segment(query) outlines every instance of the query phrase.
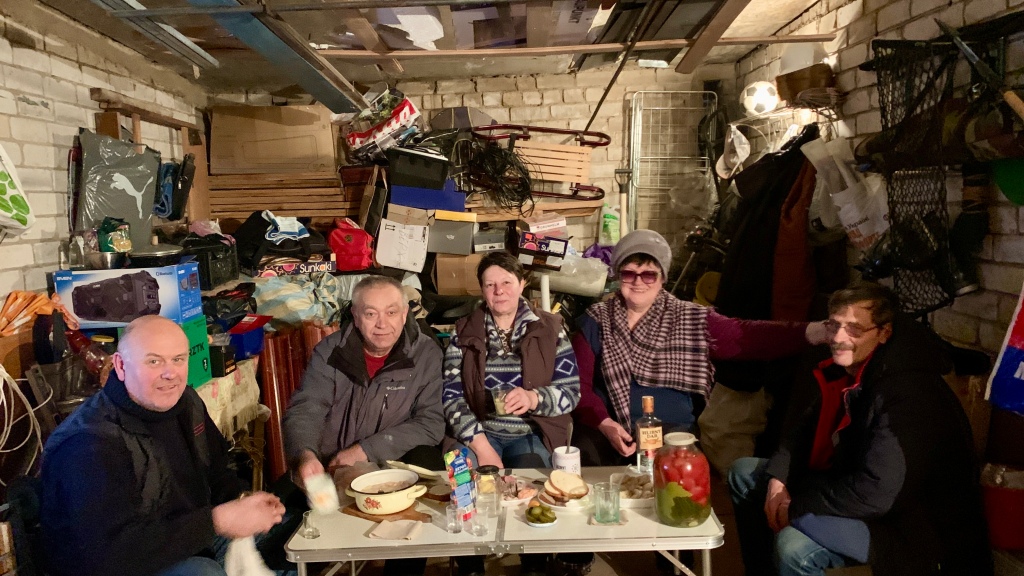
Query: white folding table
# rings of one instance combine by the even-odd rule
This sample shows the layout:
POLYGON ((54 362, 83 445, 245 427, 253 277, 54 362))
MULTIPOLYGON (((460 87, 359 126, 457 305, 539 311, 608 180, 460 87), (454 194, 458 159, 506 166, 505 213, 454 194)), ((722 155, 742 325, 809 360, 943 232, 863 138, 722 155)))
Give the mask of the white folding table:
MULTIPOLYGON (((628 523, 621 526, 588 525, 589 513, 559 511, 557 524, 547 528, 533 528, 526 524, 523 505, 504 507, 496 518, 486 518, 487 534, 478 538, 467 533, 451 534, 447 532, 444 504, 421 500, 415 505, 417 510, 430 514, 431 521, 414 541, 382 540, 367 537, 375 526, 375 522, 337 512, 314 516, 314 523, 321 533, 318 539, 305 539, 296 532, 285 546, 287 558, 298 565, 299 576, 307 576, 306 564, 312 562, 352 562, 352 575, 357 573, 356 562, 382 559, 525 553, 652 551, 660 552, 687 575, 694 576, 690 570, 679 562, 669 551, 698 550, 702 553, 702 576, 711 576, 710 551, 724 543, 724 529, 714 512, 702 525, 691 528, 674 528, 659 523, 653 508, 623 510, 628 523)), ((621 468, 584 468, 583 477, 590 483, 606 480, 611 473, 622 472, 621 468)), ((530 479, 546 478, 546 473, 538 470, 514 470, 517 476, 530 479)), ((342 507, 352 501, 342 495, 342 507)))

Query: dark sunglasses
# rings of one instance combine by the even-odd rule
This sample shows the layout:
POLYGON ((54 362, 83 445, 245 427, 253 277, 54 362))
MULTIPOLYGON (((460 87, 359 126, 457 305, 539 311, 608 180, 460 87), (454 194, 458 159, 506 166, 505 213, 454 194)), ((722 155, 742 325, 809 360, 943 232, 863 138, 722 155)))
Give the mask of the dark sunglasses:
POLYGON ((620 270, 619 275, 622 283, 631 284, 635 282, 637 278, 640 278, 644 284, 652 284, 656 282, 659 276, 659 272, 650 270, 639 273, 631 270, 620 270))
POLYGON ((831 319, 824 322, 823 324, 830 336, 835 336, 838 332, 840 328, 844 329, 851 338, 858 338, 873 330, 878 329, 878 324, 870 327, 864 327, 854 324, 842 324, 839 322, 831 319))

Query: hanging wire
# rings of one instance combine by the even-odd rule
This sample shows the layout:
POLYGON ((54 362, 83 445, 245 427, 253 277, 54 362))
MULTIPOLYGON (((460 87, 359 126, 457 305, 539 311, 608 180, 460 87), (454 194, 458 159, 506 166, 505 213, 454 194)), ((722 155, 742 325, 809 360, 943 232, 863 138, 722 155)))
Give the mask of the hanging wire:
POLYGON ((638 41, 648 32, 665 0, 652 0, 647 3, 642 10, 636 25, 631 32, 628 45, 622 56, 618 66, 605 89, 583 131, 588 131, 594 122, 611 89, 628 61, 629 57, 638 41))
POLYGON ((492 142, 484 144, 473 140, 473 147, 467 164, 469 181, 477 188, 481 188, 491 194, 499 206, 506 210, 516 210, 523 214, 523 206, 529 202, 532 211, 533 201, 531 190, 532 184, 528 168, 510 146, 506 148, 492 142))

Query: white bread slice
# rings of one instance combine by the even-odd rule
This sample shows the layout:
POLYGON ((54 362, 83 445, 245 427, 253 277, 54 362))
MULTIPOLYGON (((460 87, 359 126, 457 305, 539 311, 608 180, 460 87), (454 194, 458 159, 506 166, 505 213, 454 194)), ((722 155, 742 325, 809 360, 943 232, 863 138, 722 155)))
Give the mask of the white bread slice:
POLYGON ((566 499, 566 494, 561 490, 554 486, 550 480, 549 480, 544 483, 545 492, 555 498, 562 499, 566 499))
POLYGON ((559 470, 553 470, 550 476, 549 482, 555 488, 567 497, 573 499, 577 499, 585 497, 589 492, 589 487, 580 475, 570 473, 559 470))
POLYGON ((566 499, 553 496, 546 492, 544 492, 539 494, 537 498, 543 503, 549 505, 549 506, 564 507, 568 501, 566 499))

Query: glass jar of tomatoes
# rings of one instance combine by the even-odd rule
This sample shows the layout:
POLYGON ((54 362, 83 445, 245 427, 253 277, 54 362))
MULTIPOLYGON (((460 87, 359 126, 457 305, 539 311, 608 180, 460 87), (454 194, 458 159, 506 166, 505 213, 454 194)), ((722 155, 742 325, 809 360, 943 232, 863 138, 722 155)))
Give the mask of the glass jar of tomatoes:
POLYGON ((654 465, 655 504, 659 520, 666 525, 680 527, 692 527, 702 523, 710 516, 710 471, 708 461, 696 446, 696 439, 693 434, 677 432, 665 435, 663 447, 656 452, 654 465))

